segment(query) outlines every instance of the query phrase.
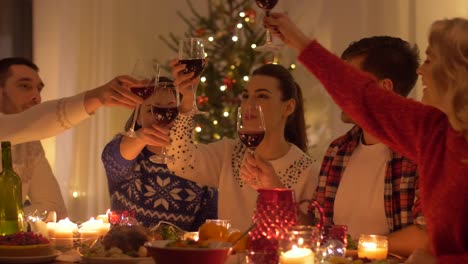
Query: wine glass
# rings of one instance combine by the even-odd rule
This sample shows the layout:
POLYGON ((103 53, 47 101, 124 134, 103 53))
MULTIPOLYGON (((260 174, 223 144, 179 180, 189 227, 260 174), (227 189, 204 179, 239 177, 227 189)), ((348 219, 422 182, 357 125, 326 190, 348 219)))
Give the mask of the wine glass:
POLYGON ((262 141, 264 137, 265 133, 265 125, 263 113, 260 105, 248 105, 238 108, 237 130, 239 135, 240 140, 245 144, 253 155, 256 148, 262 141))
MULTIPOLYGON (((261 46, 256 47, 255 50, 259 52, 273 52, 277 51, 282 48, 280 47, 282 46, 276 45, 272 42, 272 37, 271 33, 269 29, 266 29, 266 39, 265 43, 261 46)), ((256 0, 256 2, 257 6, 264 10, 265 14, 268 17, 270 15, 270 11, 274 8, 278 1, 279 0, 256 0)))
MULTIPOLYGON (((178 56, 180 64, 185 64, 186 68, 184 69, 184 73, 189 73, 194 72, 194 77, 192 78, 197 78, 201 73, 205 65, 205 56, 204 47, 202 39, 198 38, 186 38, 179 43, 179 54, 178 56)), ((206 114, 206 112, 200 111, 197 106, 196 97, 196 87, 192 84, 193 97, 194 95, 192 111, 193 115, 200 114, 206 114)))
MULTIPOLYGON (((139 82, 130 86, 130 91, 145 100, 150 97, 153 93, 156 84, 159 77, 159 64, 152 60, 142 59, 138 59, 135 64, 130 76, 139 82)), ((136 138, 135 127, 136 121, 138 117, 139 113, 140 105, 137 105, 134 111, 132 124, 127 132, 122 133, 129 137, 136 138)))
MULTIPOLYGON (((162 82, 160 81, 155 88, 153 94, 150 99, 151 105, 151 112, 154 120, 157 125, 162 126, 167 126, 171 124, 179 114, 179 110, 178 109, 180 102, 178 89, 174 85, 172 82, 162 82)), ((165 164, 170 162, 174 162, 174 157, 167 155, 165 147, 161 147, 161 153, 153 155, 149 158, 152 162, 161 164, 165 164)))
MULTIPOLYGON (((264 137, 265 133, 265 125, 263 113, 262 109, 259 105, 255 105, 249 104, 238 108, 237 125, 237 129, 239 137, 242 142, 249 150, 252 155, 254 155, 256 147, 261 143, 264 137)), ((259 183, 258 182, 258 177, 254 177, 256 178, 250 183, 255 184, 259 183)))

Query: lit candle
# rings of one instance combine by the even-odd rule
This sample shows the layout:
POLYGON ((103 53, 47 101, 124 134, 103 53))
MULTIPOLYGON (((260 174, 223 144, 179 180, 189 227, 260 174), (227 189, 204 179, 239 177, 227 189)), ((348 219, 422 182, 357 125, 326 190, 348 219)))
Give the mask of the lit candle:
POLYGON ((47 223, 46 224, 47 234, 49 238, 53 238, 55 235, 55 227, 56 223, 54 222, 49 222, 47 223))
POLYGON ((110 209, 108 209, 106 213, 107 214, 103 214, 97 215, 96 220, 102 220, 104 224, 105 223, 109 223, 108 215, 110 211, 110 209))
POLYGON ((101 219, 97 220, 93 218, 92 218, 88 221, 83 223, 79 231, 80 234, 82 239, 95 238, 100 237, 98 236, 103 236, 108 232, 110 228, 110 224, 108 223, 104 223, 101 219))
POLYGON ((36 217, 31 217, 30 215, 29 219, 31 226, 32 231, 35 232, 42 234, 44 237, 48 237, 48 232, 46 223, 41 220, 40 218, 36 217))
POLYGON ((73 232, 77 230, 77 225, 72 222, 67 218, 65 219, 58 221, 60 222, 55 223, 52 239, 55 240, 55 245, 56 247, 67 248, 72 248, 73 246, 73 232))
POLYGON ((305 248, 299 248, 295 246, 293 246, 291 250, 287 251, 288 252, 281 253, 280 260, 280 264, 313 264, 314 262, 314 254, 311 249, 305 248))
POLYGON ((359 239, 358 246, 358 258, 366 258, 374 260, 386 259, 388 251, 388 243, 387 238, 383 236, 369 235, 361 235, 359 239))

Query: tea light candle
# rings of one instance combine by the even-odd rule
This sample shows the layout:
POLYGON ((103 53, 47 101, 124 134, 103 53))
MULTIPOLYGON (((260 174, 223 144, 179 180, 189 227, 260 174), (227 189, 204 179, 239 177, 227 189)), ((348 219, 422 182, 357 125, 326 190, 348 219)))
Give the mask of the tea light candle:
POLYGON ((61 220, 55 224, 52 238, 55 239, 55 247, 69 248, 73 247, 73 232, 77 230, 77 225, 72 222, 67 218, 62 220, 61 220))
POLYGON ((79 231, 82 239, 91 238, 95 238, 100 236, 104 236, 109 230, 110 228, 110 224, 108 223, 104 223, 101 219, 97 220, 92 217, 89 221, 83 223, 79 231))
POLYGON ((104 224, 105 223, 109 223, 108 215, 110 211, 110 209, 108 209, 106 213, 107 214, 103 214, 97 215, 96 220, 102 220, 104 224))
POLYGON ((280 254, 280 264, 314 264, 314 254, 311 249, 305 248, 299 248, 295 246, 290 250, 280 254))
POLYGON ((388 242, 386 236, 368 235, 361 235, 359 239, 358 246, 358 258, 366 258, 374 260, 386 259, 388 251, 388 242))
POLYGON ((49 238, 53 238, 55 235, 55 227, 56 223, 54 222, 49 222, 47 223, 46 224, 47 234, 49 238))
POLYGON ((48 232, 46 223, 39 219, 40 218, 34 217, 32 218, 30 218, 31 223, 32 231, 37 232, 41 234, 46 237, 48 237, 48 232))

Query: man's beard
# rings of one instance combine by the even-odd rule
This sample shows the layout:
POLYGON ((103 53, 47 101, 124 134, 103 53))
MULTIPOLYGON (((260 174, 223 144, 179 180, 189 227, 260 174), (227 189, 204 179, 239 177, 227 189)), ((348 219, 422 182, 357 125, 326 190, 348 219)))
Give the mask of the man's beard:
POLYGON ((5 114, 13 114, 18 113, 23 111, 24 110, 20 109, 14 105, 13 105, 9 95, 2 90, 2 94, 1 98, 2 100, 0 104, 1 106, 1 112, 5 114))

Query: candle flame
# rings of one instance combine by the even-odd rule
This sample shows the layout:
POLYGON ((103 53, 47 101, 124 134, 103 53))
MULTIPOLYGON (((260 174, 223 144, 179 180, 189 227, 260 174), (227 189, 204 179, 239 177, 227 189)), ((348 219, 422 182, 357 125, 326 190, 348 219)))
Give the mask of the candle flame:
POLYGON ((299 238, 298 241, 298 245, 301 246, 304 244, 304 239, 303 238, 299 238))
POLYGON ((377 248, 377 244, 373 242, 363 242, 362 245, 364 248, 371 249, 375 249, 377 248))

